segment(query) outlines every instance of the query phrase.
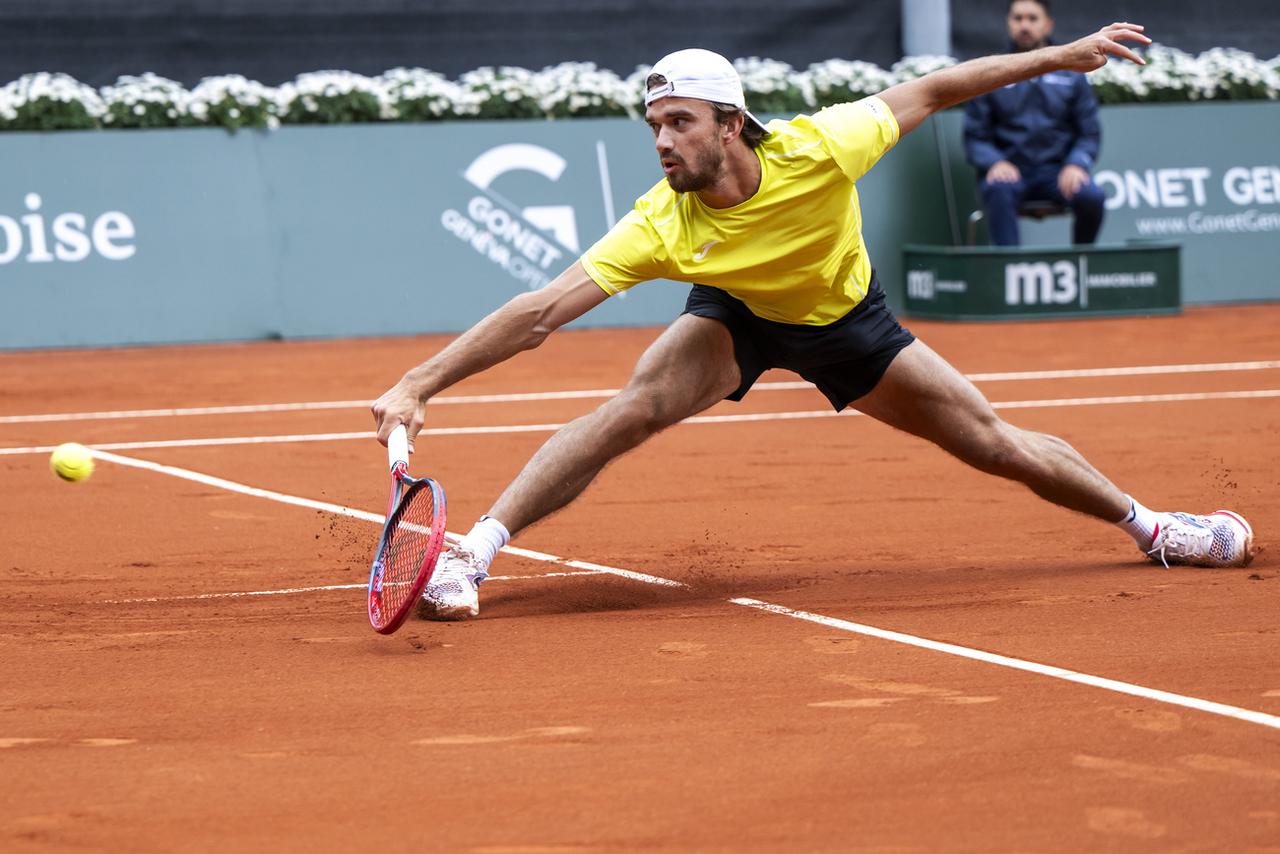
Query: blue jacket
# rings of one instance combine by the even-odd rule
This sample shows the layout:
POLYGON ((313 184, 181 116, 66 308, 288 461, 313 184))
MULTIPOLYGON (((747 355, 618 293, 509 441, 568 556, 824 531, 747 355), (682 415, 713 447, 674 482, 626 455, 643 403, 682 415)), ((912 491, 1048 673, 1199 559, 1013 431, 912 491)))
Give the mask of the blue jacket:
POLYGON ((964 129, 966 155, 969 162, 982 176, 999 160, 1009 160, 1023 172, 1050 165, 1059 168, 1070 162, 1091 172, 1099 153, 1101 138, 1097 99, 1085 75, 1077 72, 1058 71, 996 90, 967 102, 964 129))

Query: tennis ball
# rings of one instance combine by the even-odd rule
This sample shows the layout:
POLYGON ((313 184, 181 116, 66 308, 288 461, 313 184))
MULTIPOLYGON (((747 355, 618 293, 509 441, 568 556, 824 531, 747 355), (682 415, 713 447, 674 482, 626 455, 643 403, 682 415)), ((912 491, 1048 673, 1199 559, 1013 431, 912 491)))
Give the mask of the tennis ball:
POLYGON ((50 468, 58 477, 66 481, 77 482, 87 479, 92 473, 94 469, 94 460, 90 451, 85 447, 77 443, 64 443, 55 448, 50 457, 50 468))

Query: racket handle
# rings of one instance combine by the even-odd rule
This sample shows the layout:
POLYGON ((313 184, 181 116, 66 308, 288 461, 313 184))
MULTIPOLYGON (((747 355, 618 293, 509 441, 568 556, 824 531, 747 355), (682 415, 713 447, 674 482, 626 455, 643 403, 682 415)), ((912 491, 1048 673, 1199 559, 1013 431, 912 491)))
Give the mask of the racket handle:
POLYGON ((398 464, 403 463, 407 466, 409 451, 406 425, 400 424, 395 427, 389 436, 387 445, 389 466, 393 470, 397 468, 398 464))

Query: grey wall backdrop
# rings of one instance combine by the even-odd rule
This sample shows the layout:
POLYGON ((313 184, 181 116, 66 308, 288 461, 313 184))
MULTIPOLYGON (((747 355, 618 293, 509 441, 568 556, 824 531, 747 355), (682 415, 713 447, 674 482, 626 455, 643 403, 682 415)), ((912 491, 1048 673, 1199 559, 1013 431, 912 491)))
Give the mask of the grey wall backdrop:
MULTIPOLYGON (((520 290, 543 285, 600 235, 659 177, 650 137, 642 123, 621 119, 550 122, 469 122, 432 125, 297 127, 232 135, 212 129, 1 134, 0 152, 0 347, 9 348, 285 337, 368 335, 461 330, 520 290)), ((1280 298, 1280 163, 1274 141, 1280 134, 1280 104, 1114 107, 1103 111, 1106 145, 1099 175, 1114 196, 1103 241, 1177 236, 1184 244, 1184 294, 1192 303, 1280 298)), ((961 159, 958 112, 937 117, 908 137, 860 182, 867 243, 894 305, 902 304, 901 247, 906 243, 949 244, 973 204, 973 176, 961 159)), ((654 281, 608 302, 581 322, 597 326, 665 323, 679 312, 687 287, 654 281)), ((1044 226, 1039 240, 1065 241, 1067 224, 1062 220, 1044 226)))
POLYGON ((302 72, 333 67, 373 75, 395 66, 422 66, 453 76, 483 65, 516 65, 535 69, 565 61, 591 61, 625 75, 675 49, 700 45, 733 57, 757 55, 803 65, 833 57, 860 58, 887 66, 900 57, 899 0, 787 0, 646 0, 424 0, 6 0, 0 4, 0 81, 33 71, 63 71, 96 85, 112 82, 120 75, 151 71, 190 84, 209 74, 238 73, 274 85, 302 72))
MULTIPOLYGON (((833 57, 868 60, 887 67, 902 55, 901 0, 696 0, 580 0, 569 4, 559 0, 3 0, 0 4, 0 83, 32 71, 62 71, 99 86, 123 75, 152 71, 190 84, 209 74, 239 73, 272 85, 316 69, 341 68, 371 75, 398 65, 427 67, 452 76, 482 65, 518 65, 535 69, 568 60, 590 61, 624 74, 678 47, 702 45, 732 56, 764 55, 801 67, 833 57)), ((1280 53, 1280 19, 1273 0, 1236 0, 1222 5, 1191 0, 1057 0, 1054 11, 1062 38, 1075 37, 1119 18, 1145 23, 1160 42, 1196 52, 1213 46, 1239 46, 1267 58, 1280 53)), ((1005 0, 951 0, 956 54, 965 57, 1005 50, 1005 0)))
MULTIPOLYGON (((1152 38, 1161 43, 1195 53, 1214 47, 1239 47, 1266 59, 1280 54, 1280 20, 1274 0, 1232 0, 1226 3, 1209 3, 1197 0, 1054 0, 1050 5, 1056 23, 1055 38, 1061 42, 1075 39, 1114 21, 1126 21, 1143 24, 1152 38)), ((1008 43, 1005 19, 1008 7, 1008 0, 952 0, 953 45, 956 57, 967 58, 1005 51, 1008 43)))

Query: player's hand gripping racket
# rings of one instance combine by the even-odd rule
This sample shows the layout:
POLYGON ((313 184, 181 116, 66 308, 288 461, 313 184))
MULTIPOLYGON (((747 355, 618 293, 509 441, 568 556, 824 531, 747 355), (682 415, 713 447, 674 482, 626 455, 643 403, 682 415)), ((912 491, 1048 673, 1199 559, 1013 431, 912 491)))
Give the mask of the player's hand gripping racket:
POLYGON ((384 635, 396 631, 411 611, 435 568, 444 540, 446 517, 445 494, 440 485, 430 478, 413 478, 408 475, 408 441, 405 425, 399 425, 389 434, 387 447, 391 479, 391 489, 386 521, 372 566, 368 589, 368 615, 374 629, 384 635))

